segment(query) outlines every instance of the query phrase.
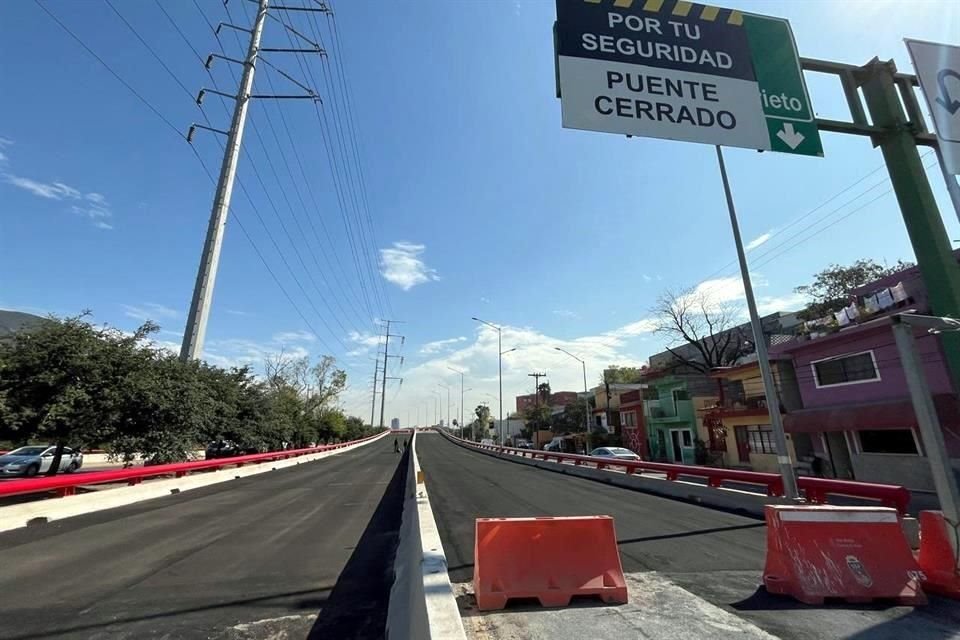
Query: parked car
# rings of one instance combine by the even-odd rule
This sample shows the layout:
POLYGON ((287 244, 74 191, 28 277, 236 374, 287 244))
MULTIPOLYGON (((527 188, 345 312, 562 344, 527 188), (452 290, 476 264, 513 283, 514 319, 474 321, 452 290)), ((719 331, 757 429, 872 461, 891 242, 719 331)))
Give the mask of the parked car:
POLYGON ((481 444, 486 445, 493 445, 494 443, 495 442, 491 439, 489 438, 485 438, 481 440, 481 444))
POLYGON ((205 452, 205 459, 207 460, 245 455, 260 453, 260 449, 254 446, 242 447, 238 444, 229 440, 219 440, 208 443, 205 452))
POLYGON ((534 448, 532 443, 526 440, 521 440, 516 441, 515 447, 521 449, 532 449, 534 448))
POLYGON ((640 461, 641 457, 637 454, 625 448, 619 447, 599 447, 591 451, 589 455, 591 456, 604 457, 610 457, 623 460, 640 461))
MULTIPOLYGON (((16 476, 33 477, 40 473, 46 473, 50 468, 54 458, 56 447, 47 445, 32 445, 19 448, 0 456, 0 476, 16 476)), ((66 446, 63 450, 58 472, 71 473, 77 470, 83 465, 83 454, 66 446)))

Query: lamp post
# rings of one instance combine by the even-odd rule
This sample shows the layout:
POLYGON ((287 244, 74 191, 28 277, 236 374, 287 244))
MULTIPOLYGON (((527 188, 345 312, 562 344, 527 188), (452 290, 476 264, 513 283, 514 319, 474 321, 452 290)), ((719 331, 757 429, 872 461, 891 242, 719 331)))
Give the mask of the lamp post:
MULTIPOLYGON (((463 425, 463 412, 464 390, 464 373, 461 371, 449 366, 447 366, 448 369, 460 375, 461 398, 460 401, 460 427, 462 433, 463 425)), ((472 428, 471 433, 471 439, 475 440, 475 434, 472 428)))
POLYGON ((472 317, 473 320, 489 326, 497 331, 498 335, 498 364, 499 386, 499 417, 501 428, 502 430, 503 418, 503 395, 502 372, 502 357, 504 353, 502 350, 502 327, 496 325, 476 317, 472 317))
MULTIPOLYGON (((461 413, 460 411, 461 419, 461 430, 464 426, 465 414, 465 408, 464 393, 467 392, 473 391, 473 388, 467 388, 461 390, 461 413)), ((470 427, 472 435, 475 431, 474 427, 470 427)), ((475 441, 475 435, 474 438, 475 441)))
POLYGON ((438 387, 439 386, 447 390, 447 428, 450 428, 450 386, 442 383, 438 383, 438 387))
POLYGON ((583 372, 583 380, 585 396, 584 395, 585 411, 585 431, 586 445, 589 452, 590 446, 589 404, 585 362, 586 361, 559 347, 553 347, 557 350, 565 354, 581 363, 583 372))

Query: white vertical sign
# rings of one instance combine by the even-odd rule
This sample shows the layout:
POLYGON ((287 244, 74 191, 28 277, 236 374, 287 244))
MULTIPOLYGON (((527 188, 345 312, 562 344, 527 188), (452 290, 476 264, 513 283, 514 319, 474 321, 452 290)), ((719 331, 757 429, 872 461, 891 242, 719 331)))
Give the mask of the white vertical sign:
POLYGON ((905 41, 919 79, 920 85, 929 107, 946 172, 955 175, 960 174, 960 46, 956 46, 906 39, 905 41))

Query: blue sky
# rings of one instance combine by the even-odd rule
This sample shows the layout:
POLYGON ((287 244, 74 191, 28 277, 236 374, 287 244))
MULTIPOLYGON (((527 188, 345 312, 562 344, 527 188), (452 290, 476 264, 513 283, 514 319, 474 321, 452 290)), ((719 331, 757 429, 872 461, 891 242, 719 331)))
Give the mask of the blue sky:
MULTIPOLYGON (((297 15, 293 21, 307 36, 316 25, 329 51, 327 67, 283 53, 265 54, 275 66, 316 87, 324 102, 317 112, 309 101, 254 102, 238 176, 255 205, 236 189, 207 337, 207 358, 222 365, 260 361, 267 353, 333 353, 348 371, 351 388, 343 403, 349 411, 368 416, 376 317, 402 319, 404 366, 391 362, 391 374, 405 379, 387 387, 387 418, 432 410, 438 383, 455 385, 452 404, 459 405, 459 378, 448 366, 466 371, 467 407, 496 400, 496 333, 470 320, 473 315, 504 325, 504 348, 520 348, 504 358, 505 408, 531 385, 526 372, 545 369, 555 390, 582 386, 579 364, 551 349, 557 344, 586 358, 591 385, 606 364, 638 364, 664 344, 649 332, 648 311, 662 289, 703 286, 734 301, 740 296, 734 251, 713 150, 708 146, 561 129, 554 82, 551 26, 556 12, 551 1, 341 1, 334 3, 341 47, 331 40, 325 16, 315 25, 297 15), (323 73, 341 60, 346 72, 368 207, 345 191, 347 214, 369 211, 371 226, 358 239, 359 277, 320 128, 325 121, 333 136, 347 109, 336 74, 328 87, 323 73), (238 219, 298 309, 292 306, 237 225, 238 219)), ((159 340, 179 344, 214 189, 187 143, 31 1, 0 4, 3 98, 0 105, 0 308, 67 314, 90 308, 96 319, 130 330, 146 317, 163 325, 159 340)), ((771 238, 749 254, 762 311, 798 309, 803 302, 790 292, 827 264, 867 257, 889 262, 914 258, 899 213, 879 156, 866 139, 824 133, 823 160, 732 149, 726 153, 745 240, 771 238), (855 188, 801 222, 786 226, 867 175, 855 188)), ((179 0, 163 2, 181 37, 155 2, 111 1, 183 85, 177 83, 104 1, 47 0, 43 4, 180 132, 203 117, 189 95, 202 86, 233 90, 236 71, 218 60, 209 77, 184 38, 204 57, 218 46, 206 23, 228 20, 219 0, 179 0)), ((716 4, 790 18, 802 56, 854 63, 893 58, 901 70, 911 71, 902 37, 954 42, 960 29, 960 8, 953 2, 743 0, 716 4)), ((830 80, 807 76, 814 106, 821 117, 846 117, 841 92, 830 80)), ((215 176, 221 149, 212 133, 199 132, 193 147, 215 176)), ((257 93, 296 92, 278 73, 261 64, 256 79, 257 93)), ((960 233, 935 165, 929 172, 951 239, 960 233)), ((202 110, 215 127, 227 128, 229 116, 220 100, 208 95, 202 110)), ((279 22, 269 21, 264 46, 290 46, 279 22)), ((252 5, 235 0, 229 4, 234 22, 249 25, 252 5)), ((220 37, 228 56, 243 55, 234 33, 224 31, 220 37)))

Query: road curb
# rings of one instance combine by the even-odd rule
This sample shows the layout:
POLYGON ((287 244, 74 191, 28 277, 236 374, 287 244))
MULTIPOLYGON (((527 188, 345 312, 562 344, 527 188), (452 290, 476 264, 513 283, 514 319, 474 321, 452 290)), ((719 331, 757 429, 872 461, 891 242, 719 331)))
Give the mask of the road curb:
POLYGON ((430 502, 423 474, 416 453, 416 432, 410 439, 411 450, 402 523, 394 567, 395 579, 391 590, 387 621, 387 638, 395 640, 415 639, 420 640, 467 640, 454 593, 449 579, 447 562, 430 502))
POLYGON ((11 530, 127 505, 146 500, 167 496, 211 485, 307 463, 355 449, 380 440, 390 432, 386 432, 353 445, 298 457, 180 477, 103 490, 75 496, 35 501, 0 508, 0 532, 11 530))

